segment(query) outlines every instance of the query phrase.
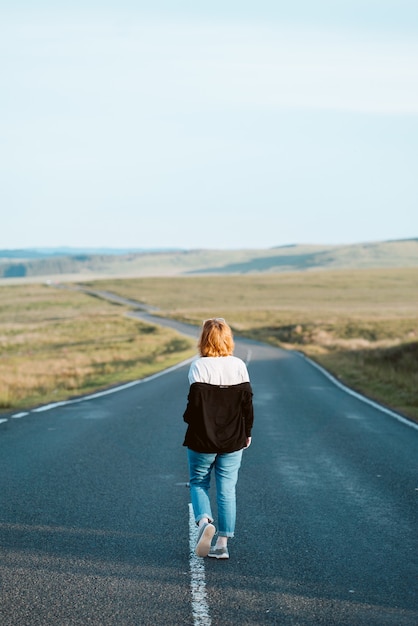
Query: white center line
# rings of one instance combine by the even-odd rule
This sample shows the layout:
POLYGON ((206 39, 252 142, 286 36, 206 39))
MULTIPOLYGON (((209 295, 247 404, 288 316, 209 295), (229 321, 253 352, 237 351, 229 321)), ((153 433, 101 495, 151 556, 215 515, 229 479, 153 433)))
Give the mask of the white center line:
POLYGON ((195 548, 198 532, 198 528, 195 522, 192 504, 189 502, 189 538, 190 560, 190 571, 191 579, 190 583, 192 598, 192 610, 194 626, 211 626, 211 620, 209 614, 209 608, 207 600, 207 596, 205 578, 204 560, 195 554, 195 548))

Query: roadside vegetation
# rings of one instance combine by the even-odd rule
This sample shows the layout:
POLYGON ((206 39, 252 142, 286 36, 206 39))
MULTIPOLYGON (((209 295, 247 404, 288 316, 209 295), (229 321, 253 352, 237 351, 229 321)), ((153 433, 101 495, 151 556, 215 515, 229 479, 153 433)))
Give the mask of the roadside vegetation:
POLYGON ((127 309, 88 296, 79 292, 32 284, 0 288, 0 410, 21 409, 86 393, 118 383, 142 378, 191 356, 196 352, 193 342, 168 329, 143 323, 123 315, 127 309))
MULTIPOLYGON (((203 319, 213 316, 225 317, 238 334, 285 348, 299 350, 325 367, 338 378, 353 388, 418 421, 418 269, 385 269, 251 274, 222 276, 191 276, 101 280, 87 285, 93 288, 108 291, 159 308, 159 314, 200 325, 203 319)), ((196 354, 194 342, 168 329, 143 323, 124 315, 128 309, 69 289, 58 289, 44 285, 0 286, 0 408, 7 410, 31 406, 82 394, 114 384, 143 377, 196 354)))
POLYGON ((235 333, 285 348, 299 350, 322 365, 347 385, 418 421, 418 269, 375 269, 271 274, 254 274, 229 276, 179 277, 97 282, 101 288, 159 307, 161 315, 199 324, 209 316, 224 316, 231 324, 235 333))

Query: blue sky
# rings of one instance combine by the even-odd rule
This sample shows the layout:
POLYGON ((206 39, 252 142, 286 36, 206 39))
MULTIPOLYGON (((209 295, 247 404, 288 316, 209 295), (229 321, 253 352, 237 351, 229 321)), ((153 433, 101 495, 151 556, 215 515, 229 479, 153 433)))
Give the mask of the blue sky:
POLYGON ((60 246, 97 247, 262 248, 293 243, 348 243, 418 237, 418 3, 404 0, 356 0, 201 2, 78 0, 59 2, 1 2, 0 30, 0 199, 1 213, 0 248, 60 246))

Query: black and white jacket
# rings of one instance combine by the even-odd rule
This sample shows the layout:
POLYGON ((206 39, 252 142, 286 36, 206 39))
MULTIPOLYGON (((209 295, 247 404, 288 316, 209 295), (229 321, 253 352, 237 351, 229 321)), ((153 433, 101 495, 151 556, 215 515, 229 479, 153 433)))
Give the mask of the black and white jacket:
POLYGON ((186 409, 183 417, 188 426, 183 445, 188 447, 197 452, 208 453, 227 453, 237 451, 245 447, 247 438, 250 437, 254 419, 252 398, 253 394, 250 382, 246 382, 230 385, 220 385, 201 382, 193 382, 190 387, 186 409))

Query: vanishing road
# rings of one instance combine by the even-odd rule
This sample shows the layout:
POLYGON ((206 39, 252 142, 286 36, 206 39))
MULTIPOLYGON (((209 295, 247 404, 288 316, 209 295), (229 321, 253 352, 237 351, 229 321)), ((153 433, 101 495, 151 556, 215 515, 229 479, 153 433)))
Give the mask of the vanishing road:
MULTIPOLYGON (((418 552, 417 548, 418 428, 344 390, 301 355, 238 339, 236 353, 247 361, 253 387, 256 418, 252 446, 245 452, 238 488, 238 519, 235 539, 231 542, 229 562, 195 558, 189 551, 196 531, 190 522, 186 456, 182 444, 185 428, 182 418, 188 390, 187 364, 116 391, 6 417, 0 426, 0 622, 2 626, 144 626, 310 625, 418 625, 418 552)), ((197 330, 174 323, 183 332, 196 334, 197 330)))

